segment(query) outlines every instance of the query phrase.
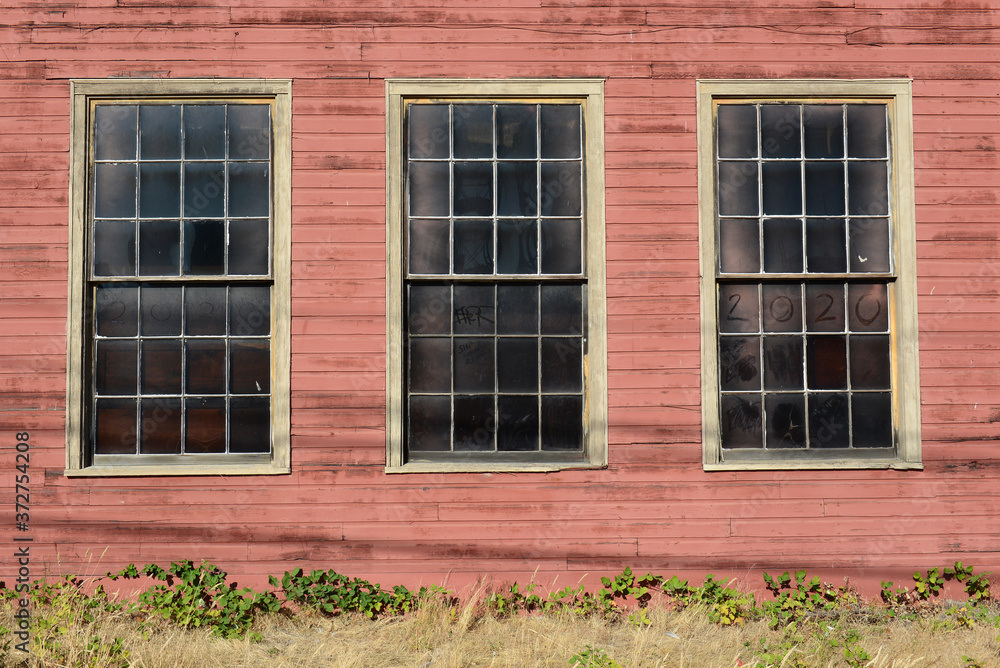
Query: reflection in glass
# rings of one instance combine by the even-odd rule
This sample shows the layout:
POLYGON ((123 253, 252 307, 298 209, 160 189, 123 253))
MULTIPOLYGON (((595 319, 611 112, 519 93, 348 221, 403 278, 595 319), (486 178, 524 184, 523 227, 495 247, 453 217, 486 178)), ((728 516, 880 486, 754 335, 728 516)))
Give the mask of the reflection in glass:
POLYGON ((763 215, 801 215, 802 211, 801 170, 799 162, 766 162, 761 165, 762 173, 762 187, 763 215))
POLYGON ((757 113, 755 105, 718 105, 718 158, 753 158, 757 156, 757 113))
POLYGON ((883 161, 876 162, 870 161, 863 162, 849 162, 848 167, 848 207, 850 215, 864 215, 875 216, 888 214, 888 198, 887 163, 883 161))
POLYGON ((139 163, 139 215, 143 218, 155 218, 178 217, 180 212, 180 163, 139 163))
POLYGON ((493 223, 489 220, 456 220, 454 224, 454 274, 493 274, 493 223))
POLYGON ((890 344, 888 335, 879 335, 867 336, 855 335, 850 338, 850 372, 852 389, 861 390, 890 390, 891 377, 890 372, 890 344))
POLYGON ((270 451, 270 401, 268 397, 235 397, 230 401, 229 430, 229 452, 236 453, 266 453, 270 451))
POLYGON ((233 160, 270 159, 270 106, 263 104, 230 104, 228 108, 229 146, 229 158, 233 160))
POLYGON ((180 226, 178 221, 140 221, 139 226, 139 274, 144 276, 155 275, 178 275, 180 260, 180 226))
POLYGON ((843 107, 839 105, 805 105, 803 111, 805 129, 804 134, 805 140, 804 153, 806 158, 840 158, 844 157, 843 138, 843 107))
POLYGON ((766 449, 791 448, 804 448, 806 443, 805 416, 805 396, 798 394, 771 394, 765 396, 766 422, 767 426, 765 444, 766 449))
POLYGON ((136 160, 137 115, 137 105, 108 105, 102 104, 95 107, 94 128, 95 160, 136 160))
POLYGON ((141 343, 140 355, 141 379, 141 392, 149 394, 180 394, 182 385, 181 380, 182 359, 181 343, 179 339, 169 340, 143 339, 141 343))
POLYGON ((493 154, 493 107, 489 105, 465 104, 455 104, 453 108, 453 126, 454 130, 453 149, 455 158, 491 158, 493 154))
POLYGON ((719 208, 720 215, 727 216, 758 216, 758 183, 757 162, 739 162, 719 161, 718 166, 718 186, 719 208))
POLYGON ((572 450, 579 451, 583 449, 583 401, 581 396, 577 395, 570 396, 541 396, 541 417, 542 449, 546 451, 561 450, 572 450))
POLYGON ((578 337, 565 337, 555 338, 543 337, 541 341, 541 392, 582 392, 582 339, 578 337))
POLYGON ((451 288, 447 285, 409 285, 408 314, 408 325, 410 334, 450 334, 451 310, 451 288))
POLYGON ((135 454, 137 442, 137 421, 138 403, 136 399, 98 399, 96 403, 95 426, 95 454, 135 454))
POLYGON ((476 162, 455 162, 454 167, 454 199, 453 208, 455 216, 489 216, 493 214, 493 168, 490 163, 476 162))
POLYGON ((759 224, 756 219, 721 219, 719 223, 720 270, 724 273, 756 273, 760 271, 760 235, 759 224))
POLYGON ((229 215, 235 217, 269 217, 270 209, 269 193, 270 195, 269 171, 270 167, 268 163, 230 163, 229 174, 229 191, 228 195, 229 215))
POLYGON ((225 163, 219 162, 208 162, 204 163, 185 163, 184 168, 184 216, 189 217, 220 217, 224 215, 225 193, 225 163))
POLYGON ((190 394, 224 394, 226 390, 226 345, 224 339, 189 339, 186 343, 186 392, 190 394))
POLYGON ((537 214, 538 198, 538 176, 535 162, 505 162, 497 164, 497 216, 533 216, 537 214))
POLYGON ((184 105, 183 114, 184 136, 184 152, 186 160, 219 159, 225 157, 225 122, 226 106, 219 104, 208 105, 184 105))
POLYGON ((760 130, 762 157, 767 158, 795 158, 800 157, 800 113, 801 107, 797 105, 765 105, 760 106, 760 130))
POLYGON ((803 271, 802 228, 802 222, 798 219, 766 219, 763 223, 763 249, 764 271, 768 273, 798 273, 803 271))
POLYGON ((409 396, 408 423, 408 448, 411 452, 450 451, 451 424, 451 398, 447 396, 409 396))
POLYGON ((502 220, 497 222, 497 273, 508 274, 536 274, 538 269, 537 244, 537 226, 534 220, 502 220))
POLYGON ((449 182, 450 170, 448 162, 412 162, 408 164, 409 198, 409 215, 414 216, 448 216, 450 211, 450 201, 449 182))
POLYGON ((94 166, 95 194, 95 218, 133 218, 136 213, 136 192, 137 180, 135 163, 99 163, 94 166))
POLYGON ((452 353, 451 339, 446 338, 411 338, 409 342, 410 362, 410 392, 438 392, 445 393, 451 391, 452 353))
POLYGON ((741 395, 723 394, 720 401, 721 425, 721 439, 722 447, 726 449, 749 448, 762 448, 762 419, 761 400, 759 395, 741 395))
POLYGON ((533 335, 538 333, 538 287, 534 285, 508 285, 502 284, 497 286, 497 333, 502 334, 524 334, 533 335))
POLYGON ((137 342, 133 340, 98 340, 96 346, 95 375, 95 387, 98 395, 131 395, 137 392, 137 342))
POLYGON ((182 415, 181 408, 181 400, 172 398, 157 398, 155 399, 143 399, 140 403, 140 424, 141 428, 140 447, 140 454, 181 454, 182 415))
POLYGON ((234 220, 229 222, 228 249, 229 266, 227 271, 231 275, 265 275, 269 273, 269 221, 265 219, 257 220, 234 220))
POLYGON ((172 160, 177 160, 181 158, 181 107, 177 105, 141 105, 139 109, 139 117, 140 159, 145 160, 165 159, 172 160))
POLYGON ((845 214, 844 181, 844 170, 843 163, 837 162, 805 162, 806 215, 826 215, 833 216, 845 214))
POLYGON ((821 219, 806 219, 806 253, 807 271, 815 273, 837 273, 846 271, 847 265, 847 250, 845 235, 845 227, 843 219, 819 218, 821 219))
POLYGON ((409 155, 410 159, 425 158, 436 158, 443 159, 449 157, 449 105, 419 104, 413 104, 408 107, 408 143, 409 155))
POLYGON ((270 332, 270 289, 266 286, 243 286, 230 288, 229 316, 230 324, 230 334, 237 336, 267 336, 270 332))
POLYGON ((234 394, 266 394, 270 392, 270 354, 268 341, 249 339, 243 340, 231 339, 230 344, 230 392, 234 394))
POLYGON ((886 105, 847 105, 846 109, 848 148, 848 157, 855 158, 882 158, 887 157, 887 138, 886 105))
POLYGON ((224 453, 226 449, 226 413, 225 398, 188 398, 185 402, 185 453, 224 453))
POLYGON ((534 396, 499 396, 498 401, 497 432, 497 451, 534 451, 538 449, 539 415, 538 398, 534 396))
POLYGON ((546 216, 580 216, 582 208, 581 169, 581 162, 554 162, 541 164, 541 215, 546 216))
POLYGON ((582 143, 580 113, 581 109, 579 104, 569 105, 542 104, 540 109, 541 129, 541 159, 578 158, 582 157, 581 149, 582 143))
POLYGON ((455 401, 454 424, 454 451, 494 451, 494 405, 492 396, 456 396, 455 401))
POLYGON ((546 334, 579 334, 583 331, 582 322, 582 286, 576 285, 545 284, 541 285, 541 333, 546 334))
POLYGON ((852 272, 890 272, 889 253, 889 233, 888 220, 884 218, 862 218, 851 220, 849 229, 851 254, 850 261, 852 272))
POLYGON ((497 159, 533 159, 537 157, 536 135, 537 131, 536 112, 536 105, 513 104, 509 105, 498 105, 496 110, 497 136, 497 159))
POLYGON ((412 274, 449 274, 449 239, 450 225, 447 220, 418 220, 410 219, 409 224, 409 231, 408 240, 409 244, 408 271, 412 274))

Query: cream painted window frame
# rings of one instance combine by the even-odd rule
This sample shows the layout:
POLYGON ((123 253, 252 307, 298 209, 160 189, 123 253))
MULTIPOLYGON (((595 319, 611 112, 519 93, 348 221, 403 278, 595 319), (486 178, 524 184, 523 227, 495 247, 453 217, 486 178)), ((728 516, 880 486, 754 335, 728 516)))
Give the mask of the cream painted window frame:
POLYGON ((387 225, 387 364, 386 473, 451 472, 541 472, 577 468, 598 468, 607 466, 607 369, 604 194, 604 81, 600 79, 520 79, 498 80, 464 79, 387 79, 386 85, 387 225), (403 315, 404 274, 403 265, 404 183, 403 127, 405 106, 410 100, 459 101, 517 101, 521 99, 580 100, 585 118, 585 210, 584 215, 587 273, 587 358, 584 382, 585 440, 582 457, 567 457, 565 461, 482 462, 476 461, 420 463, 406 461, 403 404, 407 395, 404 390, 403 315))
POLYGON ((923 469, 921 456, 914 186, 913 169, 912 85, 909 79, 884 79, 876 80, 701 80, 697 82, 698 168, 700 239, 703 448, 703 470, 850 469, 923 469), (717 323, 717 253, 716 225, 717 188, 715 166, 715 101, 724 99, 752 102, 784 102, 821 103, 829 99, 885 102, 889 108, 891 233, 896 275, 890 295, 890 318, 892 390, 895 456, 848 458, 818 451, 807 459, 795 451, 782 458, 755 458, 756 450, 726 461, 721 446, 719 399, 720 395, 717 323))
POLYGON ((290 470, 290 379, 291 103, 291 80, 284 79, 88 79, 70 81, 71 106, 68 336, 67 365, 66 462, 65 475, 72 477, 105 476, 253 475, 289 474, 290 470), (271 454, 263 455, 147 455, 135 464, 96 466, 88 463, 86 424, 88 374, 86 370, 85 292, 87 284, 88 204, 89 200, 91 101, 103 99, 165 100, 208 99, 221 101, 254 98, 271 100, 274 107, 272 169, 273 175, 271 329, 271 454))

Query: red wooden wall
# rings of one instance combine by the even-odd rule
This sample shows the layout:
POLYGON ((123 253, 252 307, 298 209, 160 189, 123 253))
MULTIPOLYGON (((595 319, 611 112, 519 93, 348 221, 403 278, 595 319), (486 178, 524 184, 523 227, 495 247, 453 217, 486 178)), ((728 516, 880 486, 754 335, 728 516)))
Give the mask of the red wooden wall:
POLYGON ((576 581, 580 575, 634 570, 741 575, 759 569, 800 568, 872 582, 960 559, 982 569, 1000 570, 1000 269, 1000 3, 954 0, 934 9, 922 0, 524 0, 492 4, 469 0, 221 0, 12 0, 0 12, 0 409, 2 532, 13 532, 14 433, 31 432, 33 574, 102 573, 125 564, 208 558, 251 585, 294 566, 328 568, 389 583, 464 582, 483 572, 504 578, 576 581), (119 77, 290 77, 293 81, 292 475, 278 477, 64 478, 67 297, 69 78, 119 77), (388 77, 606 77, 606 136, 610 465, 607 470, 539 474, 385 475, 385 195, 384 80, 388 77), (794 78, 909 78, 913 79, 924 471, 702 472, 701 457, 695 91, 696 78, 794 78))

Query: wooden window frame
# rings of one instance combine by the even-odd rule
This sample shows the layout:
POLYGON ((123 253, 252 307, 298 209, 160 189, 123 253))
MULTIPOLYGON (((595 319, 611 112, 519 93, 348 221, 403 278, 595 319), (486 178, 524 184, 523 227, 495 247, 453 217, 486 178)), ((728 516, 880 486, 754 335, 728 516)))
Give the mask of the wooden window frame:
POLYGON ((834 469, 923 469, 921 458, 915 224, 913 159, 912 95, 910 79, 876 80, 698 80, 697 91, 702 350, 703 470, 834 469), (724 453, 721 446, 719 361, 717 309, 718 271, 716 146, 715 107, 720 99, 750 103, 765 102, 819 104, 829 101, 876 101, 888 105, 890 180, 889 184, 891 256, 895 263, 889 291, 893 432, 893 448, 888 455, 844 457, 844 450, 729 450, 724 453))
POLYGON ((68 340, 67 358, 66 475, 71 477, 100 476, 247 475, 285 474, 290 472, 290 374, 291 80, 244 79, 90 79, 70 81, 71 101, 68 340), (92 110, 94 100, 126 100, 140 103, 147 101, 237 101, 249 99, 269 100, 272 105, 272 144, 271 279, 271 453, 258 455, 231 454, 207 455, 135 455, 135 462, 94 465, 89 451, 87 394, 91 376, 87 369, 90 336, 87 331, 86 298, 90 236, 89 194, 92 175, 92 110))
POLYGON ((386 473, 450 472, 549 471, 577 468, 598 468, 607 466, 607 365, 605 276, 603 79, 563 79, 557 80, 389 79, 386 83, 387 220, 387 374, 386 473), (403 406, 407 396, 404 387, 404 307, 405 277, 403 260, 405 211, 404 160, 403 146, 405 107, 410 100, 451 102, 488 101, 501 102, 544 99, 571 100, 580 102, 585 117, 584 156, 584 232, 587 296, 585 300, 587 353, 584 365, 584 441, 582 455, 567 452, 566 457, 509 459, 502 461, 487 461, 463 458, 445 462, 407 462, 403 406))

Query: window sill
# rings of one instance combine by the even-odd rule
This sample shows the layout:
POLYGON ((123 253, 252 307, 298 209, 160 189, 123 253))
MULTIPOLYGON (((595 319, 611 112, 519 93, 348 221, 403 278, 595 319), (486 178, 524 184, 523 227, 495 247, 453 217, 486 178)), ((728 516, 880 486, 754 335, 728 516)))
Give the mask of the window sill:
POLYGON ((543 473, 556 472, 564 470, 599 469, 607 467, 585 461, 575 460, 576 461, 528 462, 450 462, 416 462, 404 464, 400 466, 388 466, 384 469, 386 474, 433 473, 543 473))
POLYGON ((761 461, 745 460, 711 463, 704 463, 703 468, 706 472, 717 471, 791 470, 850 470, 871 469, 924 470, 922 462, 910 462, 892 458, 874 458, 872 459, 828 459, 804 460, 781 460, 761 461))
POLYGON ((91 466, 80 469, 68 469, 63 472, 66 477, 118 477, 141 476, 201 476, 264 475, 282 475, 291 473, 290 467, 267 464, 241 464, 219 465, 195 464, 180 464, 178 465, 144 465, 122 466, 91 466))

